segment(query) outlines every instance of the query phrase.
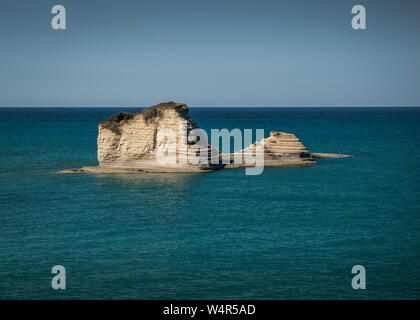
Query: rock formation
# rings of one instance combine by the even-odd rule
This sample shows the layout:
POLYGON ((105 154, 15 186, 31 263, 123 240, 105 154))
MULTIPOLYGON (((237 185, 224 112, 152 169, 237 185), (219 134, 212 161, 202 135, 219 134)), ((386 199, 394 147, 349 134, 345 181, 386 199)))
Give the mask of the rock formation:
POLYGON ((98 157, 99 167, 103 168, 124 170, 135 169, 166 172, 171 171, 183 172, 210 171, 221 168, 219 164, 212 165, 210 159, 211 155, 209 155, 208 164, 192 164, 187 161, 187 156, 196 142, 188 142, 187 138, 191 131, 198 128, 197 124, 191 119, 188 113, 189 109, 186 104, 179 104, 171 102, 155 105, 140 111, 134 114, 120 112, 103 122, 99 123, 97 145, 98 143, 98 157), (158 141, 158 131, 170 129, 176 136, 176 163, 168 163, 164 165, 159 164, 156 157, 159 147, 162 147, 162 143, 169 143, 171 142, 158 141), (179 130, 180 123, 185 123, 185 130, 179 130))
MULTIPOLYGON (((236 154, 243 158, 247 154, 256 155, 256 142, 245 149, 227 156, 231 163, 222 164, 221 153, 208 143, 208 151, 204 153, 205 161, 194 164, 187 159, 191 153, 197 152, 197 140, 188 141, 188 137, 193 129, 198 129, 198 125, 190 118, 187 105, 170 102, 153 105, 134 114, 122 112, 112 116, 108 120, 98 123, 98 159, 99 165, 95 167, 84 167, 80 169, 66 169, 58 173, 81 173, 85 172, 100 173, 143 172, 206 172, 226 168, 248 167, 244 161, 240 164, 233 163, 236 154), (159 150, 172 147, 176 151, 175 162, 161 164, 158 160, 159 150), (171 130, 175 135, 175 140, 161 139, 158 134, 165 130, 171 130), (182 122, 183 130, 179 130, 182 122)), ((340 157, 345 155, 327 154, 311 154, 294 134, 271 131, 269 137, 264 139, 264 166, 299 166, 316 164, 314 157, 340 157)))
MULTIPOLYGON (((263 139, 264 151, 264 166, 294 166, 311 165, 316 163, 310 152, 307 149, 294 134, 282 132, 271 131, 268 138, 263 139)), ((244 161, 239 165, 233 163, 234 156, 239 153, 243 157, 244 154, 248 154, 255 155, 257 150, 255 142, 252 145, 238 152, 231 155, 232 163, 225 167, 228 168, 247 167, 244 161)))

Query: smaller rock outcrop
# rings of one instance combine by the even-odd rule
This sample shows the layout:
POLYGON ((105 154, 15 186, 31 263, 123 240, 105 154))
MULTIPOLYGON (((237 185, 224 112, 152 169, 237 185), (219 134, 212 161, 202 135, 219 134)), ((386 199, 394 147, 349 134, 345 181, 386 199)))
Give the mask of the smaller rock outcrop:
MULTIPOLYGON (((264 144, 264 166, 297 166, 312 165, 316 163, 310 152, 308 150, 294 134, 282 132, 271 131, 269 137, 262 140, 264 144)), ((246 167, 248 166, 243 160, 241 165, 233 163, 233 158, 239 154, 243 158, 245 154, 256 155, 257 150, 256 143, 253 143, 252 145, 238 152, 231 155, 231 164, 227 165, 226 168, 231 168, 246 167)))

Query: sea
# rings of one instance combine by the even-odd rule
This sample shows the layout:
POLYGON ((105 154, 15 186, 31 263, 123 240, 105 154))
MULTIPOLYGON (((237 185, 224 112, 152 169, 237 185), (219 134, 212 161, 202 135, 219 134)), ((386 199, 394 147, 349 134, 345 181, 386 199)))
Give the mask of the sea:
POLYGON ((57 170, 97 165, 97 124, 119 111, 135 112, 137 108, 0 108, 0 299, 420 299, 420 107, 303 108, 190 108, 190 115, 202 129, 264 129, 267 137, 272 130, 294 133, 310 151, 353 155, 349 158, 319 159, 316 166, 265 168, 261 175, 245 175, 244 169, 221 170, 209 173, 75 174, 56 174, 57 170), (52 268, 57 265, 65 267, 65 289, 52 289, 52 268), (353 266, 364 266, 366 289, 353 288, 353 266))

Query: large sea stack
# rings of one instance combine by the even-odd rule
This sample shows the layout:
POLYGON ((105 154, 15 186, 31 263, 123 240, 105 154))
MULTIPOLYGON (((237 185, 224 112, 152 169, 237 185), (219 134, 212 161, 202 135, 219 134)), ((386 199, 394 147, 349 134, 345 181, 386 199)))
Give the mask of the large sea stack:
POLYGON ((173 102, 167 102, 152 106, 133 114, 120 112, 103 122, 99 123, 97 145, 98 143, 98 160, 100 168, 131 170, 129 169, 168 172, 174 171, 181 172, 190 172, 211 171, 222 167, 218 164, 211 164, 210 154, 208 164, 198 164, 194 165, 182 160, 186 160, 191 147, 196 143, 187 141, 187 137, 191 130, 198 128, 198 126, 191 118, 188 113, 189 109, 187 105, 173 102), (177 163, 163 165, 159 164, 156 158, 156 154, 162 143, 168 143, 164 141, 159 142, 157 136, 160 131, 165 129, 172 130, 176 136, 177 163), (186 130, 180 130, 180 123, 185 124, 186 130))

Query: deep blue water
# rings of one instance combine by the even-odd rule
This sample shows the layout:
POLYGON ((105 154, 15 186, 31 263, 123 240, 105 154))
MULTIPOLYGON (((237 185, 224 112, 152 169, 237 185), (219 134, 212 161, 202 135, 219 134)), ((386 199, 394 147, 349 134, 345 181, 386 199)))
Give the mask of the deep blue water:
POLYGON ((311 151, 352 154, 352 158, 319 160, 318 166, 291 168, 266 168, 261 176, 246 176, 243 169, 220 171, 207 174, 166 174, 58 175, 55 171, 69 167, 96 165, 97 124, 122 108, 0 108, 0 298, 20 298, 24 299, 57 298, 218 299, 317 299, 420 298, 420 108, 191 108, 190 115, 203 128, 246 128, 284 131, 295 133, 311 151), (51 267, 58 264, 65 265, 67 274, 67 290, 51 290, 51 267), (351 268, 358 263, 366 267, 367 290, 353 290, 351 268))

